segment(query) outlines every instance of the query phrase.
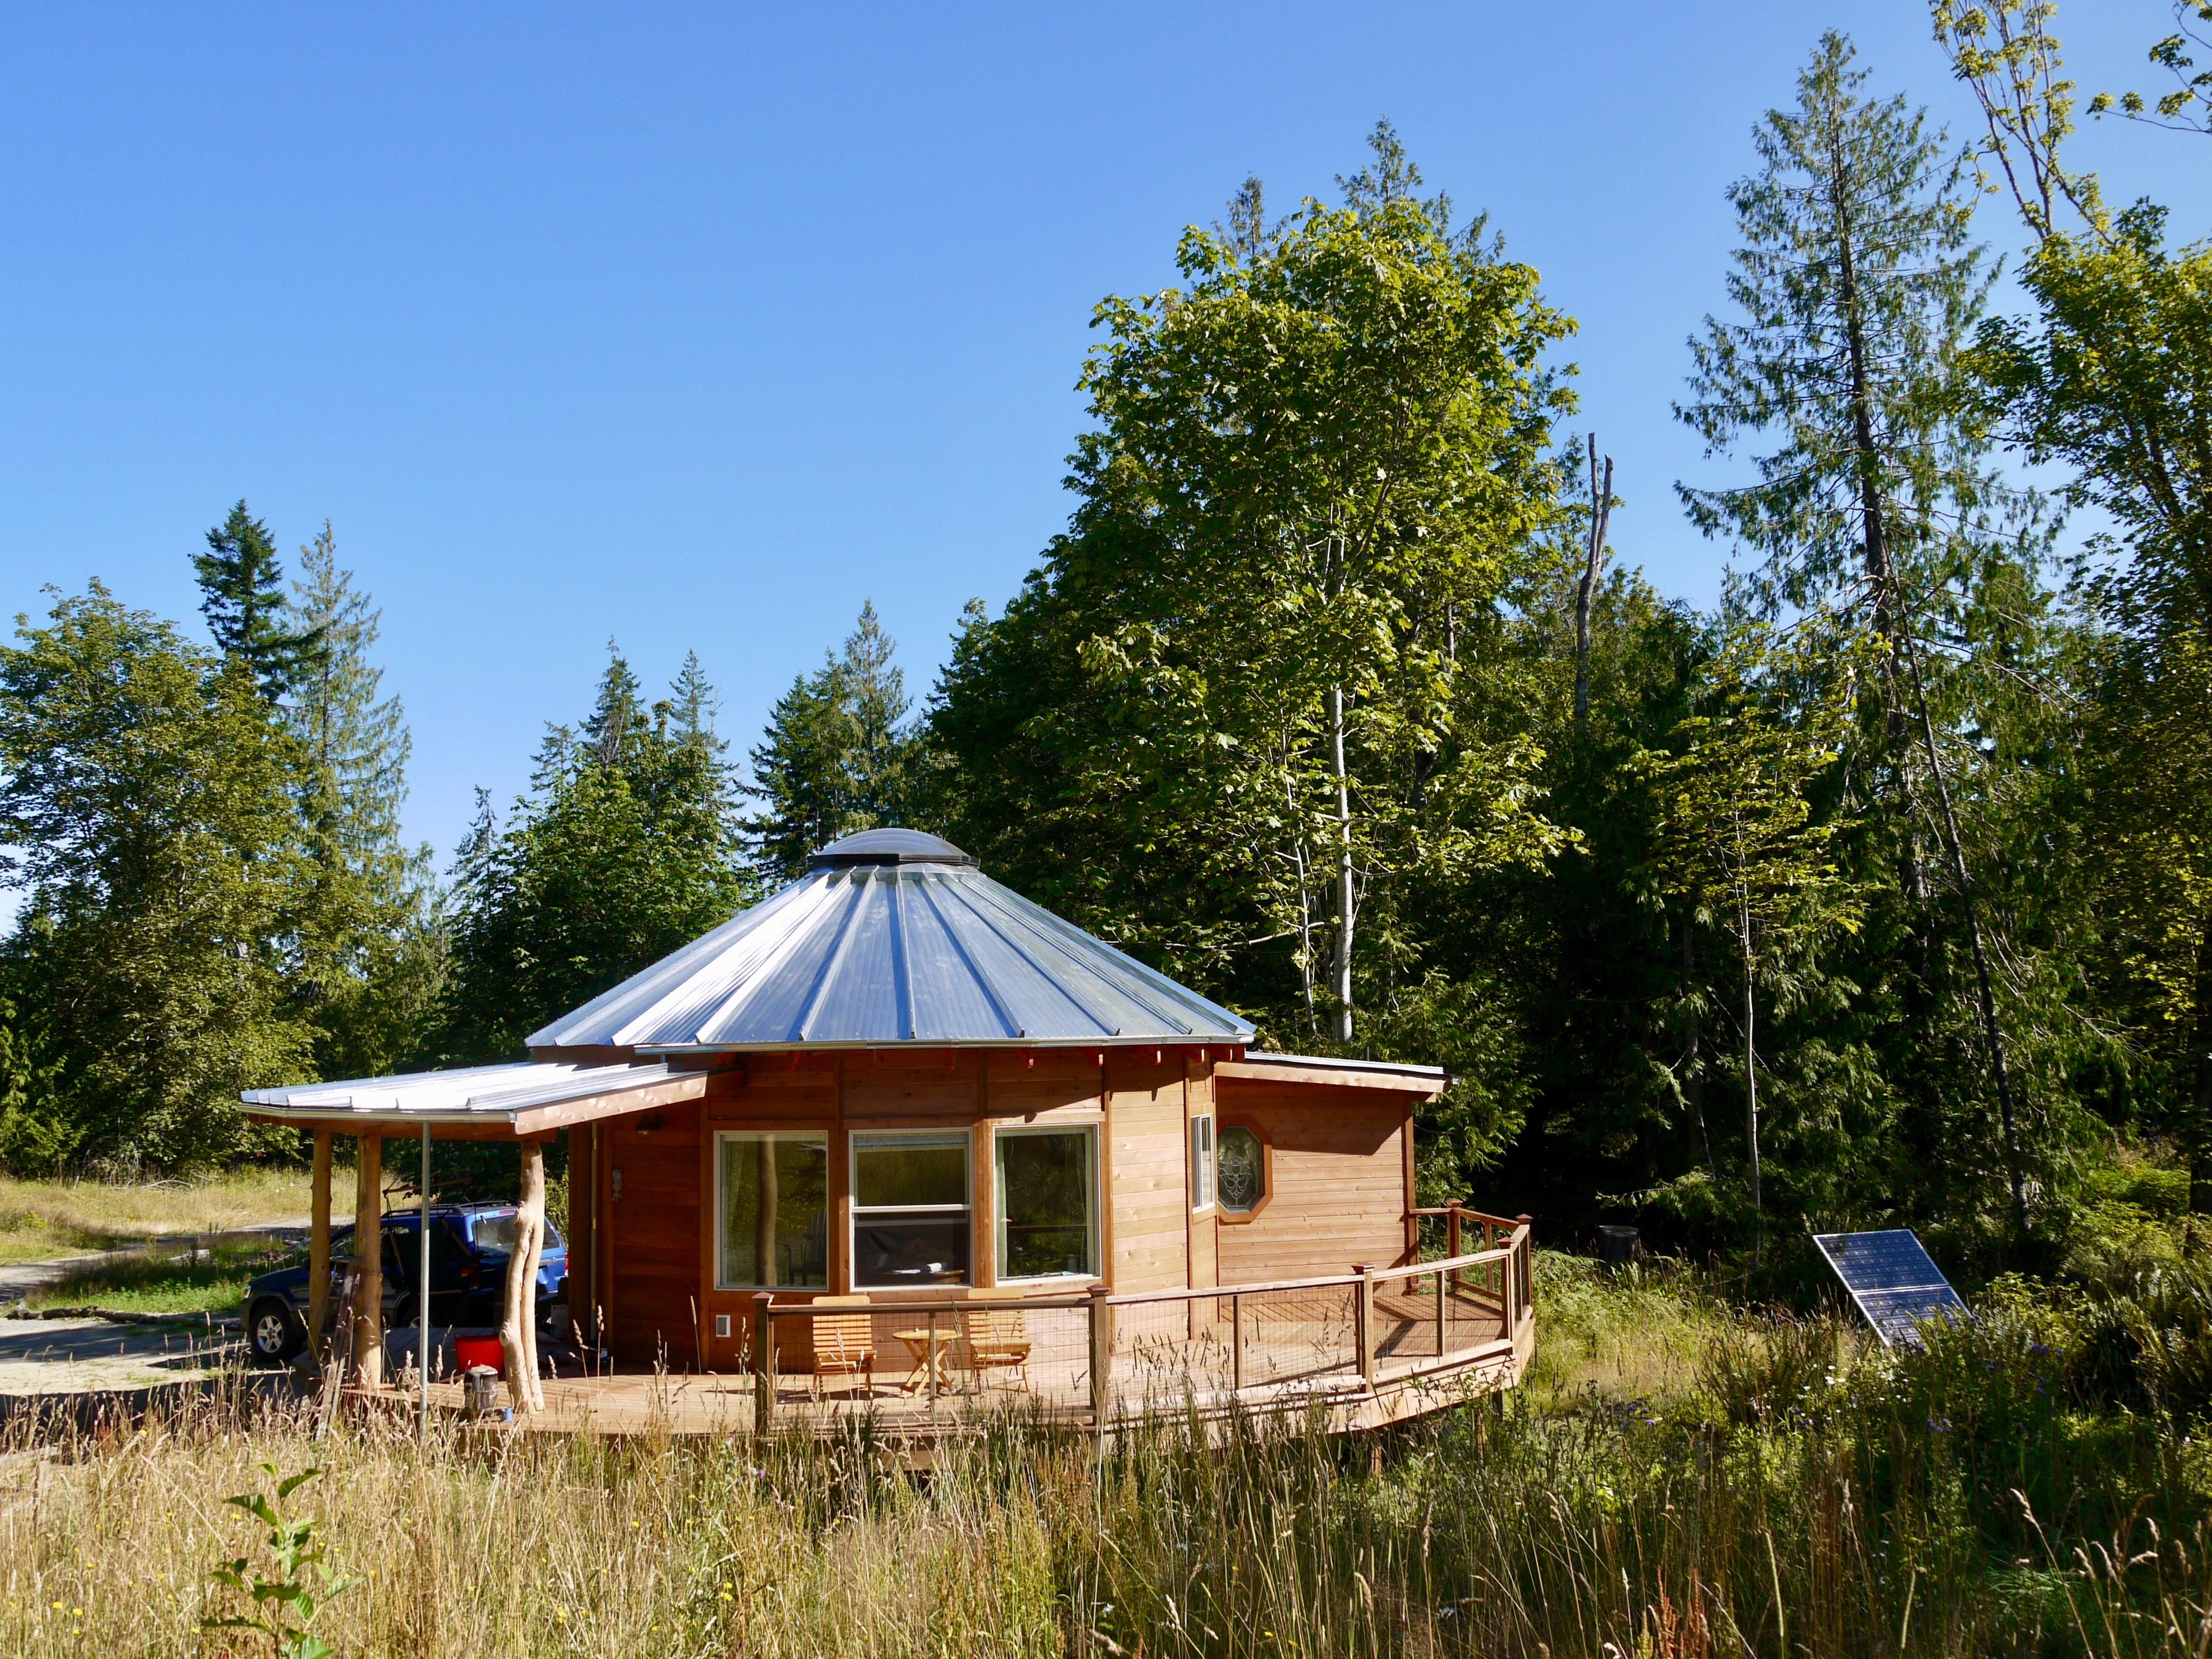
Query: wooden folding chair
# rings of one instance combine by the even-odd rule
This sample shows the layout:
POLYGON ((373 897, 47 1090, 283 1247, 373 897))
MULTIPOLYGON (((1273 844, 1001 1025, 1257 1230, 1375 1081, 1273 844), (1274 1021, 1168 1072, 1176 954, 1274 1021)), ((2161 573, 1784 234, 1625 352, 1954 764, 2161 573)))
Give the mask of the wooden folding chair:
MULTIPOLYGON (((863 1379, 867 1393, 873 1395, 872 1370, 875 1358, 872 1313, 863 1311, 814 1316, 811 1321, 814 1353, 811 1388, 816 1401, 822 1400, 824 1377, 839 1375, 863 1379)), ((817 1309, 830 1307, 868 1309, 869 1298, 863 1295, 816 1297, 811 1305, 817 1309)))
POLYGON ((956 1365, 976 1372, 980 1382, 985 1371, 1005 1370, 1011 1385, 1029 1388, 1028 1364, 1032 1348, 1019 1290, 982 1290, 970 1291, 960 1318, 962 1333, 955 1360, 956 1365))

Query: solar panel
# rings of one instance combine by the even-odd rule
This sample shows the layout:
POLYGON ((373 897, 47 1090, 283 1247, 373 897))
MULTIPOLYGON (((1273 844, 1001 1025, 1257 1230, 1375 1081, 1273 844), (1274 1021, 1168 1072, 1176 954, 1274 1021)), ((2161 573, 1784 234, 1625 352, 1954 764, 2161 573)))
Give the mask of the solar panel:
POLYGON ((1815 1236, 1814 1241, 1885 1346, 1921 1343, 1921 1325, 1934 1318, 1953 1322, 1972 1317, 1969 1310, 1910 1229, 1815 1236))

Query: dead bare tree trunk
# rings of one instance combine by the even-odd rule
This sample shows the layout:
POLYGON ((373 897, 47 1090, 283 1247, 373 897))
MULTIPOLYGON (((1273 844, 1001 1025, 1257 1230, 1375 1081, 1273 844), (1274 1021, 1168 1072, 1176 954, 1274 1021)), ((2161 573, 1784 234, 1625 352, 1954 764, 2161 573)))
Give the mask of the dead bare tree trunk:
POLYGON ((544 1410, 536 1343, 535 1291, 543 1241, 545 1199, 544 1145, 532 1139, 522 1144, 522 1180, 504 1294, 501 1339, 511 1403, 518 1414, 544 1410))
POLYGON ((2194 1033, 2196 1056, 2190 1143, 2191 1172, 2190 1205, 2193 1212, 2212 1212, 2212 907, 2202 919, 2196 975, 2194 1033))
POLYGON ((1339 1003, 1339 1042, 1349 1045, 1354 1035, 1352 957, 1355 916, 1354 863, 1345 744, 1344 701, 1341 685, 1331 687, 1330 698, 1334 774, 1336 785, 1340 853, 1338 883, 1339 928, 1335 966, 1336 989, 1339 1003))
POLYGON ((1696 987, 1695 922, 1694 908, 1686 907, 1683 919, 1680 955, 1680 981, 1684 1028, 1684 1093, 1692 1109, 1699 1129, 1701 1146, 1710 1176, 1718 1179, 1705 1109, 1705 1082, 1702 1053, 1702 1027, 1696 987))
POLYGON ((1764 1231, 1755 1033, 1755 1004, 1752 935, 1747 890, 1739 888, 1739 921, 1743 969, 1743 1023, 1745 1040, 1749 1170, 1754 1211, 1754 1264, 1762 1258, 1764 1231))
POLYGON ((1998 1103, 2015 1227, 2024 1234, 2028 1227, 2024 1168, 2002 1029, 1996 1011, 1977 899, 1928 706, 1917 649, 1908 623, 1904 635, 1920 726, 1968 930, 1979 1006, 1998 1103))
POLYGON ((1576 615, 1577 640, 1576 656, 1575 716, 1578 732, 1586 726, 1589 704, 1589 659, 1591 638, 1591 619, 1595 592, 1602 568, 1610 507, 1613 463, 1609 455, 1604 459, 1601 481, 1596 439, 1594 432, 1588 435, 1592 511, 1585 568, 1577 592, 1576 615))
MULTIPOLYGON (((1929 708, 1912 621, 1889 540, 1881 456, 1875 434, 1868 353, 1856 281, 1854 234, 1839 155, 1832 157, 1832 185, 1838 216, 1839 290, 1850 378, 1854 435, 1866 559, 1875 589, 1877 629, 1889 635, 1893 666, 1901 658, 1906 668, 1947 842, 1967 923, 1977 982, 1978 1002, 1997 1099, 2015 1227, 2023 1233, 2028 1229, 2024 1166, 2001 1028, 1996 1011, 1979 915, 1929 708)), ((1903 714, 1893 696, 1889 715, 1892 749, 1899 750, 1903 714)), ((1917 880, 1908 839, 1908 889, 1917 880)), ((1911 791, 1903 791, 1909 807, 1911 791)))

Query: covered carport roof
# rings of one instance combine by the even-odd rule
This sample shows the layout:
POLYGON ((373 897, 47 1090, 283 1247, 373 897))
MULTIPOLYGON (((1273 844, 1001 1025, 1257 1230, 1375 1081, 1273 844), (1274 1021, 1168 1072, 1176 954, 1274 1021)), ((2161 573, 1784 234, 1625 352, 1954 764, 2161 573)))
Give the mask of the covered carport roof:
POLYGON ((258 1120, 351 1134, 419 1131, 427 1126, 437 1139, 522 1139, 583 1123, 699 1098, 706 1089, 706 1073, 676 1069, 665 1063, 590 1065, 555 1062, 514 1063, 250 1091, 240 1096, 246 1115, 258 1120))

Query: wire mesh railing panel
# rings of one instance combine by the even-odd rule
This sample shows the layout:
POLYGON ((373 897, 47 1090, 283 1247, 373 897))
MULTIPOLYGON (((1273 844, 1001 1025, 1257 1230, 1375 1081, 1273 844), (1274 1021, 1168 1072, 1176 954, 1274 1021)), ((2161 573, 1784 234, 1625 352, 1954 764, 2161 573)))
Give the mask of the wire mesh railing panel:
POLYGON ((1182 1297, 1139 1300, 1114 1305, 1115 1398, 1122 1409, 1183 1401, 1204 1406, 1237 1398, 1252 1401, 1359 1376, 1358 1283, 1353 1281, 1218 1290, 1182 1297))
POLYGON ((776 1310, 776 1407, 805 1407, 825 1412, 860 1411, 890 1417, 927 1415, 1007 1404, 1078 1414, 1091 1409, 1091 1313, 1086 1307, 1009 1298, 915 1308, 892 1304, 815 1310, 804 1305, 776 1310))

